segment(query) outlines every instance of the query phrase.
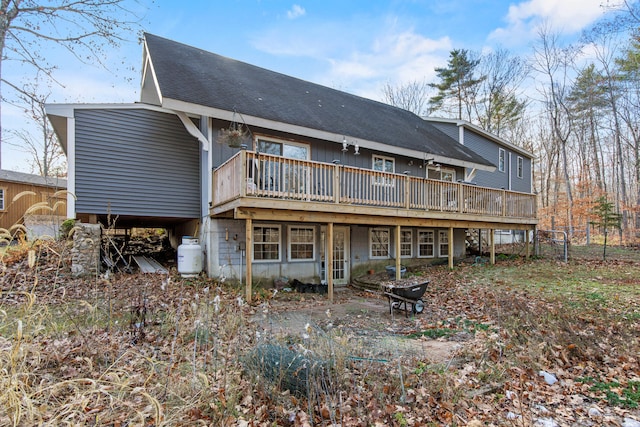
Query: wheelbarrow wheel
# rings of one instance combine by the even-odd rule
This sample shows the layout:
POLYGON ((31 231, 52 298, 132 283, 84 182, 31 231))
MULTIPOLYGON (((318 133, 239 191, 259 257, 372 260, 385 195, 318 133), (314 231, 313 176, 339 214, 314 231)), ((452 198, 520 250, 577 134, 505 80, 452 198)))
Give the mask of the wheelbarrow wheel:
POLYGON ((416 314, 422 313, 424 309, 424 302, 420 299, 418 299, 413 305, 413 313, 416 314))

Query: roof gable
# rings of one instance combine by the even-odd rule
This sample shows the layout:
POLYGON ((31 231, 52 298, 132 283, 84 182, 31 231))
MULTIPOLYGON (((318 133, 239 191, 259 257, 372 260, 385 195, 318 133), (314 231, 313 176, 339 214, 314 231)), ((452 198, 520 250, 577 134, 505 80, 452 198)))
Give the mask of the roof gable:
POLYGON ((145 34, 145 74, 143 78, 143 101, 155 100, 165 107, 167 99, 214 109, 237 112, 244 116, 249 116, 345 136, 350 139, 365 140, 458 161, 487 168, 494 168, 492 163, 457 142, 431 124, 411 112, 386 104, 333 89, 235 60, 150 34, 145 34))

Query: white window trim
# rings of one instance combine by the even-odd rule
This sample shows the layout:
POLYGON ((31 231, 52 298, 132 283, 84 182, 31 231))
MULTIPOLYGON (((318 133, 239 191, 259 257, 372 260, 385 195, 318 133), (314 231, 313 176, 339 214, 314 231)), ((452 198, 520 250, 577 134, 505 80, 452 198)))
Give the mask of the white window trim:
POLYGON ((505 172, 506 168, 506 152, 503 148, 499 148, 498 163, 498 170, 501 172, 505 172))
POLYGON ((435 256, 435 252, 436 244, 435 240, 436 234, 434 229, 419 229, 417 234, 418 238, 417 243, 417 257, 420 258, 434 258, 435 256), (425 242, 424 244, 420 242, 420 233, 422 232, 429 232, 433 233, 433 242, 429 244, 432 246, 432 255, 421 255, 420 252, 420 246, 423 245, 427 245, 425 242))
POLYGON ((523 157, 519 156, 517 158, 517 177, 521 179, 523 179, 524 169, 524 161, 523 157))
POLYGON ((252 262, 259 263, 268 263, 281 262, 282 258, 282 229, 281 225, 277 224, 253 224, 252 234, 256 228, 277 228, 279 236, 278 243, 278 259, 255 259, 255 246, 257 243, 254 238, 252 243, 254 247, 252 249, 252 262))
POLYGON ((315 261, 316 257, 316 227, 311 226, 295 225, 289 225, 287 228, 287 246, 288 258, 290 262, 302 262, 315 261), (292 234, 291 230, 295 228, 298 229, 310 229, 312 232, 312 239, 310 243, 313 245, 312 252, 312 258, 293 258, 291 250, 292 244, 291 240, 292 234))
POLYGON ((451 244, 451 242, 448 242, 448 230, 438 230, 438 245, 437 243, 438 249, 438 254, 440 258, 448 257, 448 249, 444 254, 442 249, 443 245, 447 245, 447 246, 451 244))
POLYGON ((401 258, 413 258, 413 230, 411 229, 401 229, 401 239, 400 246, 401 258), (402 255, 402 233, 406 233, 408 232, 409 234, 409 243, 408 241, 410 251, 409 255, 402 255))
POLYGON ((6 209, 6 188, 0 188, 0 211, 5 211, 6 209))
MULTIPOLYGON (((395 173, 395 158, 376 154, 372 154, 372 170, 376 172, 391 173, 395 173), (390 172, 383 170, 378 170, 374 169, 376 161, 376 159, 382 159, 384 164, 384 161, 391 161, 394 169, 390 172)), ((393 186, 395 181, 391 178, 385 178, 384 181, 379 181, 378 179, 374 179, 374 185, 380 185, 393 186)))
POLYGON ((390 257, 391 233, 389 228, 383 227, 374 227, 369 229, 369 259, 389 259, 390 257), (386 231, 388 236, 387 245, 387 256, 373 256, 373 236, 375 230, 379 230, 386 231))

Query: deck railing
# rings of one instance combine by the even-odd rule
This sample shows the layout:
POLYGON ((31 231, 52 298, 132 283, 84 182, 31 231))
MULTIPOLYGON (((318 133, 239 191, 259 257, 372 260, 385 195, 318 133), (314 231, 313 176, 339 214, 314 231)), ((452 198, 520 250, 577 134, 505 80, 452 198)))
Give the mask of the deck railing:
POLYGON ((536 218, 536 195, 482 187, 466 183, 458 183, 427 179, 406 175, 382 172, 329 163, 295 159, 243 150, 216 169, 213 174, 213 205, 217 206, 240 197, 265 197, 269 198, 393 208, 459 213, 512 218, 536 218))

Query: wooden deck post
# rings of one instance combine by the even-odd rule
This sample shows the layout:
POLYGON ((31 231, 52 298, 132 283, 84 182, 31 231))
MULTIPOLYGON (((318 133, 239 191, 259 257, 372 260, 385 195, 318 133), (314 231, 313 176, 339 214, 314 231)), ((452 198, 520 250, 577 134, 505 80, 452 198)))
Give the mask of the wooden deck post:
POLYGON ((333 173, 333 181, 334 203, 337 203, 336 204, 340 203, 340 194, 341 190, 340 185, 340 173, 339 164, 335 163, 337 164, 334 164, 333 173))
POLYGON ((490 264, 494 265, 495 263, 495 230, 493 229, 489 229, 489 235, 490 255, 490 264))
POLYGON ((530 231, 529 229, 525 229, 525 247, 526 259, 528 259, 531 257, 530 244, 530 231))
POLYGON ((247 176, 248 178, 247 169, 247 155, 246 150, 242 149, 240 152, 240 197, 245 197, 247 193, 247 176))
POLYGON ((395 231, 395 269, 396 275, 395 280, 400 280, 401 278, 401 226, 396 224, 395 231))
POLYGON ((404 197, 405 205, 405 209, 410 209, 411 205, 410 188, 410 179, 409 175, 405 175, 404 197))
POLYGON ((252 270, 253 248, 252 241, 253 237, 252 222, 252 218, 245 219, 245 233, 246 237, 245 241, 246 265, 246 272, 245 276, 246 286, 246 299, 249 304, 252 300, 252 270))
POLYGON ((449 227, 448 232, 448 266, 450 270, 453 270, 454 264, 453 266, 454 256, 454 242, 453 238, 454 230, 452 227, 449 227))
POLYGON ((333 302, 334 298, 333 277, 333 261, 334 239, 334 234, 333 223, 327 223, 327 247, 325 265, 325 273, 327 281, 328 289, 328 297, 329 301, 333 302))

